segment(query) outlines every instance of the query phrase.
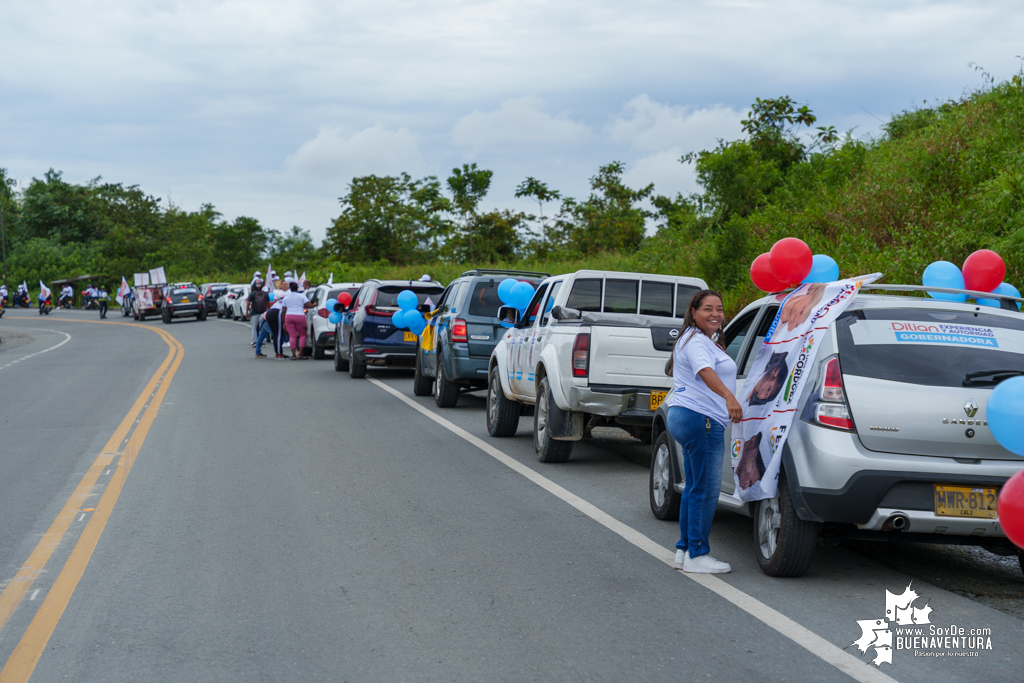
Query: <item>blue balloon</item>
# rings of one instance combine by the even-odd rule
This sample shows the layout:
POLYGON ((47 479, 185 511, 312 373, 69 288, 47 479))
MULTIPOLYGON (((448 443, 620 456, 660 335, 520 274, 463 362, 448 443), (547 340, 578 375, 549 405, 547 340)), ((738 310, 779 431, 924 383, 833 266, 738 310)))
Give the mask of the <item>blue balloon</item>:
POLYGON ((512 300, 510 304, 518 309, 523 310, 527 307, 534 294, 534 290, 531 284, 524 282, 517 282, 513 287, 510 295, 512 300))
POLYGON ((512 305, 511 300, 511 292, 515 285, 519 282, 513 278, 509 278, 502 281, 498 286, 497 293, 500 301, 506 305, 512 305))
POLYGON ((338 312, 331 312, 328 317, 329 322, 336 325, 340 322, 342 318, 342 314, 338 312))
MULTIPOLYGON (((965 282, 962 273, 956 265, 947 261, 936 261, 929 265, 925 270, 922 277, 922 282, 925 287, 940 287, 958 289, 965 289, 965 282)), ((966 301, 966 294, 945 293, 927 291, 928 295, 934 299, 961 303, 966 301)))
POLYGON ((412 290, 404 290, 397 296, 397 301, 400 308, 404 311, 414 310, 419 302, 416 295, 412 290))
POLYGON ((422 334, 427 325, 427 323, 421 312, 413 310, 405 313, 403 320, 404 324, 414 333, 418 335, 422 334))
POLYGON ((829 256, 822 254, 815 254, 813 258, 811 271, 801 283, 829 283, 839 280, 839 267, 836 261, 829 256))
POLYGON ((997 385, 988 398, 985 417, 993 436, 1001 446, 1019 456, 1024 456, 1024 431, 1020 427, 1021 415, 1024 415, 1024 375, 1007 379, 997 385))
MULTIPOLYGON (((1020 292, 1013 286, 1003 281, 992 293, 999 294, 1017 297, 1021 297, 1020 292)), ((994 307, 998 308, 1001 304, 999 299, 976 299, 978 305, 994 307)), ((1018 310, 1020 310, 1021 306, 1020 302, 1015 302, 1018 310)))
POLYGON ((394 313, 392 317, 392 324, 397 328, 401 329, 406 327, 405 317, 406 311, 401 310, 394 313))
POLYGON ((269 293, 269 301, 273 302, 274 298, 274 292, 272 289, 269 293))

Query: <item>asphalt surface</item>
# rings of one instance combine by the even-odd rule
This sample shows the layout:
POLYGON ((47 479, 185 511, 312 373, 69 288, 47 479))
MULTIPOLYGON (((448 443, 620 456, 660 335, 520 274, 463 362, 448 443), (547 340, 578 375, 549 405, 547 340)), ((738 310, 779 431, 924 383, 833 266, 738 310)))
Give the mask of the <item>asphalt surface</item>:
POLYGON ((31 671, 32 681, 156 681, 791 680, 824 681, 869 680, 879 672, 899 681, 1024 681, 1024 623, 1015 615, 1024 580, 994 556, 966 553, 966 566, 943 567, 950 549, 889 547, 882 554, 853 545, 819 549, 810 573, 799 579, 771 579, 760 572, 753 554, 750 519, 720 511, 712 535, 713 553, 735 569, 716 583, 702 584, 667 566, 657 553, 668 554, 679 536, 677 526, 653 519, 647 503, 647 448, 612 429, 576 446, 572 460, 559 466, 535 462, 529 421, 524 418, 514 439, 487 437, 481 396, 467 395, 448 411, 411 395, 411 374, 369 371, 383 386, 333 371, 332 362, 253 360, 247 325, 218 320, 122 325, 116 311, 101 325, 95 313, 56 311, 46 318, 10 310, 0 321, 0 589, 8 588, 114 432, 165 361, 171 347, 154 330, 166 330, 185 348, 151 425, 86 566, 52 629, 40 640, 41 604, 57 604, 65 576, 126 456, 114 457, 0 633, 0 681, 15 680, 11 655, 36 644, 42 652, 31 671), (886 590, 899 594, 911 582, 936 625, 991 628, 991 646, 974 657, 922 656, 902 649, 878 669, 851 644, 862 635, 856 621, 884 617, 886 590), (1004 592, 986 599, 970 580, 973 570, 1004 592), (862 662, 843 670, 834 664, 844 649, 862 662), (391 387, 428 414, 386 391, 391 387))

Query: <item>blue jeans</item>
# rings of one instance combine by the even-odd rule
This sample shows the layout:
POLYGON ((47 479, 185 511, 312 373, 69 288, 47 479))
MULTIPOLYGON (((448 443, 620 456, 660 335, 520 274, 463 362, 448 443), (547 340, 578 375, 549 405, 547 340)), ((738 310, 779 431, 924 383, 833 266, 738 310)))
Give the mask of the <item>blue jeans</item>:
MULTIPOLYGON (((264 342, 272 337, 272 331, 270 326, 264 319, 261 323, 256 341, 255 355, 262 355, 262 347, 264 342)), ((259 316, 254 314, 255 318, 259 320, 259 316)))
POLYGON ((689 552, 690 557, 696 557, 710 553, 709 535, 721 487, 721 480, 724 452, 724 427, 715 420, 685 407, 673 406, 668 410, 668 431, 682 448, 685 484, 680 503, 680 525, 681 537, 675 548, 689 552))

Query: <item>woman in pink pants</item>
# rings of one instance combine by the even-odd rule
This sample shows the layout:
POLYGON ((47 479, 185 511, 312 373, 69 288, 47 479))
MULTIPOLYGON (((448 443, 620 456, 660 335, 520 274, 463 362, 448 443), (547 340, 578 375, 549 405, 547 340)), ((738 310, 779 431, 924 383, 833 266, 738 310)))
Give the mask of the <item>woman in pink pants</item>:
POLYGON ((311 305, 306 296, 298 291, 298 284, 293 280, 288 286, 290 291, 284 296, 282 303, 284 327, 290 338, 290 346, 293 360, 305 358, 301 354, 301 349, 305 348, 306 336, 306 325, 305 308, 311 305), (296 352, 297 347, 300 351, 298 356, 296 352))

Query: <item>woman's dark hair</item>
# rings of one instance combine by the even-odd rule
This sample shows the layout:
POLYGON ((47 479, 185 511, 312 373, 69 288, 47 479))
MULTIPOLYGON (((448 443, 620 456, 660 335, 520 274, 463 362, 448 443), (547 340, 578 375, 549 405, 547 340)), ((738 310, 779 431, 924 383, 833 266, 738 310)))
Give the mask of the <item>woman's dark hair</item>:
POLYGON ((784 382, 788 375, 787 353, 783 352, 772 353, 761 379, 765 379, 773 370, 777 370, 777 373, 773 390, 770 396, 764 399, 761 399, 753 395, 753 391, 757 390, 759 384, 755 383, 749 401, 749 405, 764 405, 775 400, 782 389, 784 382))
POLYGON ((290 281, 289 286, 290 291, 297 292, 298 290, 298 284, 295 282, 291 282, 290 281))
MULTIPOLYGON (((721 294, 714 290, 704 289, 693 294, 687 306, 682 327, 678 331, 676 342, 673 346, 673 353, 666 367, 666 374, 672 377, 674 365, 674 348, 681 340, 685 346, 692 334, 700 332, 695 323, 695 311, 701 307, 703 300, 710 296, 723 300, 721 294)), ((722 329, 726 326, 727 321, 723 316, 722 329)), ((717 341, 718 333, 712 340, 721 348, 717 341)))

